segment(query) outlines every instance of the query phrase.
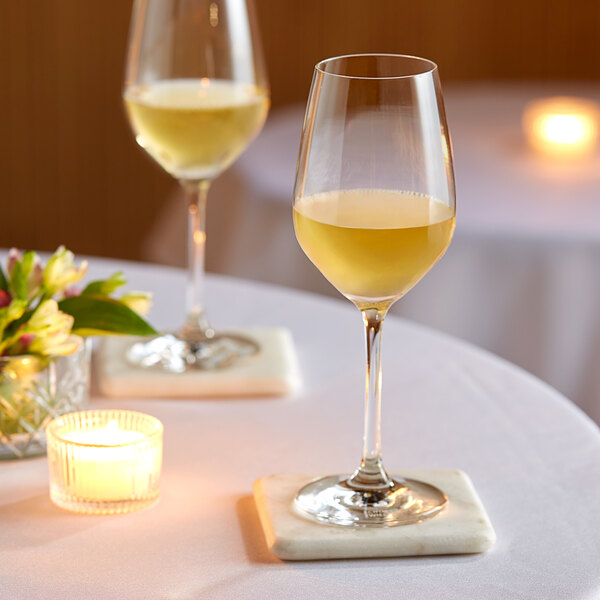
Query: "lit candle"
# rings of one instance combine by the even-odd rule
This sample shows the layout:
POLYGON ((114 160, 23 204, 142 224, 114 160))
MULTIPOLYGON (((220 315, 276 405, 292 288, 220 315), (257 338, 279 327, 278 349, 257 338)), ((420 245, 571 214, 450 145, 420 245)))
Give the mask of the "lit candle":
POLYGON ((523 113, 523 128, 529 144, 538 151, 544 154, 564 158, 577 158, 591 154, 597 145, 598 134, 599 109, 597 104, 589 100, 569 97, 556 97, 533 101, 527 105, 523 113))
POLYGON ((162 453, 162 423, 153 417, 132 411, 83 411, 65 415, 51 422, 47 429, 47 440, 50 477, 50 497, 55 504, 69 510, 93 514, 112 514, 129 512, 152 504, 158 498, 162 453))

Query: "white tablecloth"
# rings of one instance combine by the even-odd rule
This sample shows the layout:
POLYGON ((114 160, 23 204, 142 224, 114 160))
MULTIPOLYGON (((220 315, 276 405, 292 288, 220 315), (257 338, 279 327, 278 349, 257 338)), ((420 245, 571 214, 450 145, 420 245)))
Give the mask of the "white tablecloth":
MULTIPOLYGON (((521 134, 521 112, 532 98, 564 94, 600 99, 599 84, 501 84, 450 86, 444 91, 454 148, 457 186, 457 231, 453 243, 440 264, 394 308, 394 312, 475 343, 510 360, 555 386, 600 423, 600 315, 597 306, 600 295, 600 156, 569 165, 540 157, 526 149, 521 134)), ((330 295, 338 294, 303 255, 296 242, 291 223, 291 197, 304 107, 293 107, 272 113, 263 133, 234 166, 215 182, 209 203, 208 268, 213 271, 288 285, 330 295)), ((180 198, 168 202, 154 232, 149 233, 147 256, 154 261, 183 264, 184 210, 180 198)))
MULTIPOLYGON (((272 472, 347 472, 359 461, 362 434, 363 340, 359 315, 350 304, 296 291, 232 279, 210 277, 208 310, 216 326, 289 326, 295 340, 303 376, 303 390, 292 398, 208 400, 93 399, 93 406, 135 409, 157 416, 166 426, 161 501, 149 510, 118 517, 86 517, 62 511, 49 502, 45 458, 0 464, 0 597, 13 600, 79 599, 160 600, 205 599, 321 599, 365 597, 428 599, 588 599, 600 597, 600 435, 597 426, 546 384, 477 348, 391 316, 384 325, 383 450, 388 469, 460 467, 472 477, 498 534, 497 546, 485 555, 295 563, 282 563, 267 552, 251 495, 253 480, 272 472)), ((178 325, 183 295, 183 274, 175 269, 98 261, 92 263, 91 275, 107 274, 118 267, 127 271, 133 288, 155 290, 154 323, 166 327, 178 325)))

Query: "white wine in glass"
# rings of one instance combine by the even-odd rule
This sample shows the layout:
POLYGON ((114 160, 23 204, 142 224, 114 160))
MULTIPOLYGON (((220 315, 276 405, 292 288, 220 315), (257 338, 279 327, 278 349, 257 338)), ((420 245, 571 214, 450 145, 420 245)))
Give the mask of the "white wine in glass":
POLYGON ((374 302, 383 307, 401 297, 418 282, 448 247, 454 227, 454 210, 447 205, 422 194, 389 190, 354 189, 317 194, 299 199, 294 209, 294 224, 298 241, 311 260, 334 286, 359 306, 372 307, 374 302))
POLYGON ((384 318, 392 304, 410 290, 447 250, 455 227, 455 199, 452 157, 436 65, 425 59, 399 55, 350 55, 322 61, 316 67, 306 113, 295 186, 293 216, 296 237, 303 250, 325 277, 361 311, 366 330, 367 372, 363 456, 359 468, 351 475, 333 475, 313 481, 298 492, 294 503, 301 512, 318 521, 341 526, 383 527, 414 523, 438 514, 448 502, 444 492, 426 483, 390 476, 382 464, 380 434, 381 412, 381 334, 384 318))
POLYGON ((136 0, 133 8, 126 76, 123 96, 129 119, 137 141, 162 168, 181 182, 188 199, 188 266, 189 270, 186 300, 187 316, 181 331, 175 335, 167 334, 132 346, 128 353, 129 360, 142 366, 160 366, 166 370, 181 372, 189 368, 214 369, 226 366, 259 350, 254 342, 239 336, 215 334, 205 315, 203 297, 206 198, 210 183, 240 155, 263 126, 269 107, 269 90, 260 47, 260 42, 251 0, 136 0))
POLYGON ((269 100, 266 92, 254 86, 227 81, 204 79, 183 79, 161 81, 128 89, 124 96, 130 120, 137 135, 137 141, 165 170, 175 177, 187 181, 195 181, 214 178, 234 161, 261 128, 268 110, 269 100))

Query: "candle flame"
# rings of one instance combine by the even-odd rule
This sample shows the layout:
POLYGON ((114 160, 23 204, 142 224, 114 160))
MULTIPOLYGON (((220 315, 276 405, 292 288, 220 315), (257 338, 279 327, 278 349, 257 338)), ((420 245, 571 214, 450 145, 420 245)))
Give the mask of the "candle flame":
POLYGON ((119 445, 122 441, 120 438, 121 431, 117 420, 111 419, 107 424, 105 428, 104 437, 106 445, 119 445))
POLYGON ((117 420, 113 419, 108 422, 106 426, 106 430, 107 434, 112 435, 118 432, 119 430, 119 426, 117 420))

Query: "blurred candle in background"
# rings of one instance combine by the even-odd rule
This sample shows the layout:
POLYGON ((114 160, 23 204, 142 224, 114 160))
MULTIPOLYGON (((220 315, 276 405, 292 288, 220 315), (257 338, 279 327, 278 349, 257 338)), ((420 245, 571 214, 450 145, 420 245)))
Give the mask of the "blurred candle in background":
POLYGON ((592 101, 573 97, 554 97, 532 101, 525 107, 522 120, 524 133, 529 144, 537 151, 546 155, 562 158, 580 158, 591 155, 595 151, 598 141, 598 126, 600 110, 598 104, 592 101))

